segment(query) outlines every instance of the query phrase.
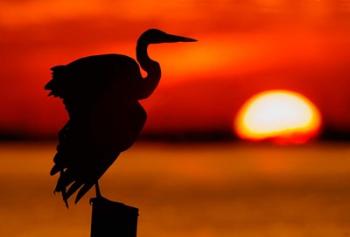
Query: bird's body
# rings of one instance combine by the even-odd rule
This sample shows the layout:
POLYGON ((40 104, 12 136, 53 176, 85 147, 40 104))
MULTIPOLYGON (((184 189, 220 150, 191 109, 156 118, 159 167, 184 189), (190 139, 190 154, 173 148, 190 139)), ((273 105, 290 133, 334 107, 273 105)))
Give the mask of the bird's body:
POLYGON ((127 56, 116 54, 97 55, 82 58, 65 65, 56 66, 52 68, 53 76, 52 80, 46 85, 46 89, 51 90, 50 95, 62 98, 69 115, 69 121, 59 133, 59 142, 54 160, 55 163, 51 171, 51 175, 61 173, 54 191, 62 193, 65 203, 74 192, 78 191, 76 202, 93 186, 115 160, 119 154, 129 148, 135 141, 142 129, 146 120, 146 113, 138 101, 148 97, 157 86, 160 79, 160 67, 158 63, 150 59, 147 54, 147 46, 151 43, 187 41, 195 41, 191 39, 167 34, 158 30, 148 30, 139 38, 137 46, 137 57, 139 64, 133 59, 127 56), (152 41, 156 35, 160 37, 168 37, 169 41, 152 41), (148 73, 147 78, 142 78, 139 65, 148 73), (170 41, 176 39, 177 41, 170 41))
POLYGON ((108 88, 113 87, 114 93, 117 96, 137 100, 137 91, 133 88, 137 88, 138 83, 142 83, 143 78, 142 78, 138 64, 135 60, 127 56, 115 54, 108 54, 106 55, 96 55, 82 58, 63 66, 56 66, 52 68, 53 74, 53 79, 48 86, 53 88, 51 93, 66 100, 76 100, 93 101, 104 93, 108 88), (125 75, 121 77, 117 77, 114 75, 125 75))

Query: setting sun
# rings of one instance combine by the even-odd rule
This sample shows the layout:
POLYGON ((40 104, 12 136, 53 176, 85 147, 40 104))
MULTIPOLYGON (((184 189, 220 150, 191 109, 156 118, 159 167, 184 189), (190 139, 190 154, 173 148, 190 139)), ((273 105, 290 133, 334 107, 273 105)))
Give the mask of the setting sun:
POLYGON ((304 143, 317 134, 321 125, 321 117, 319 112, 315 105, 308 99, 302 95, 291 91, 274 90, 272 91, 265 91, 254 96, 245 103, 239 111, 234 124, 236 133, 240 138, 254 141, 265 140, 269 139, 279 143, 304 143))

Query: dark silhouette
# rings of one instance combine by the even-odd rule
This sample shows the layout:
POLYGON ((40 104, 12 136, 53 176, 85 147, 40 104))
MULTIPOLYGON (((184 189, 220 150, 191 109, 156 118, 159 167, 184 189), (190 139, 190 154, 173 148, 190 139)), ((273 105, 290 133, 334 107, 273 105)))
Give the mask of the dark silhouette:
POLYGON ((91 233, 91 237, 115 236, 128 237, 136 237, 137 232, 137 228, 138 210, 137 208, 125 205, 126 204, 111 201, 104 198, 95 198, 90 201, 93 203, 92 218, 91 233))
POLYGON ((56 66, 52 68, 53 78, 44 88, 51 91, 49 95, 62 98, 69 115, 69 120, 59 133, 59 142, 54 160, 54 165, 50 173, 51 175, 60 174, 54 192, 61 192, 67 207, 69 197, 78 190, 75 203, 79 201, 86 192, 94 185, 96 186, 96 196, 101 197, 98 181, 111 164, 115 161, 119 154, 129 148, 135 141, 142 129, 146 120, 146 113, 138 101, 149 97, 156 88, 161 77, 161 71, 159 63, 151 59, 147 53, 147 45, 158 43, 187 42, 194 42, 194 39, 168 34, 156 29, 149 29, 139 37, 137 44, 137 62, 128 56, 113 54, 91 56, 82 58, 62 66, 56 66), (147 72, 147 76, 142 78, 138 62, 141 68, 147 72))

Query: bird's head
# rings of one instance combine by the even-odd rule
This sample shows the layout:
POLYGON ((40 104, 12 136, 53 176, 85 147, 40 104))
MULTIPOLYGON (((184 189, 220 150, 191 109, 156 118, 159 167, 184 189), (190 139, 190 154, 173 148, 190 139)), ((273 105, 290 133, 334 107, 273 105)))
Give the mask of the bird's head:
POLYGON ((181 36, 180 36, 169 34, 157 29, 150 29, 146 31, 140 36, 139 41, 141 40, 150 44, 166 43, 185 42, 195 42, 198 40, 190 38, 181 36))

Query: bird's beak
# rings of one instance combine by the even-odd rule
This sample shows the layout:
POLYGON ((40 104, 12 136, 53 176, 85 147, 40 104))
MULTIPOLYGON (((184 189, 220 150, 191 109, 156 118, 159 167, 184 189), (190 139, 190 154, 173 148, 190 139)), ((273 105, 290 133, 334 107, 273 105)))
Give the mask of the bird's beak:
POLYGON ((166 36, 164 38, 163 42, 165 43, 182 42, 194 42, 198 41, 196 39, 180 36, 170 34, 166 34, 166 36))

